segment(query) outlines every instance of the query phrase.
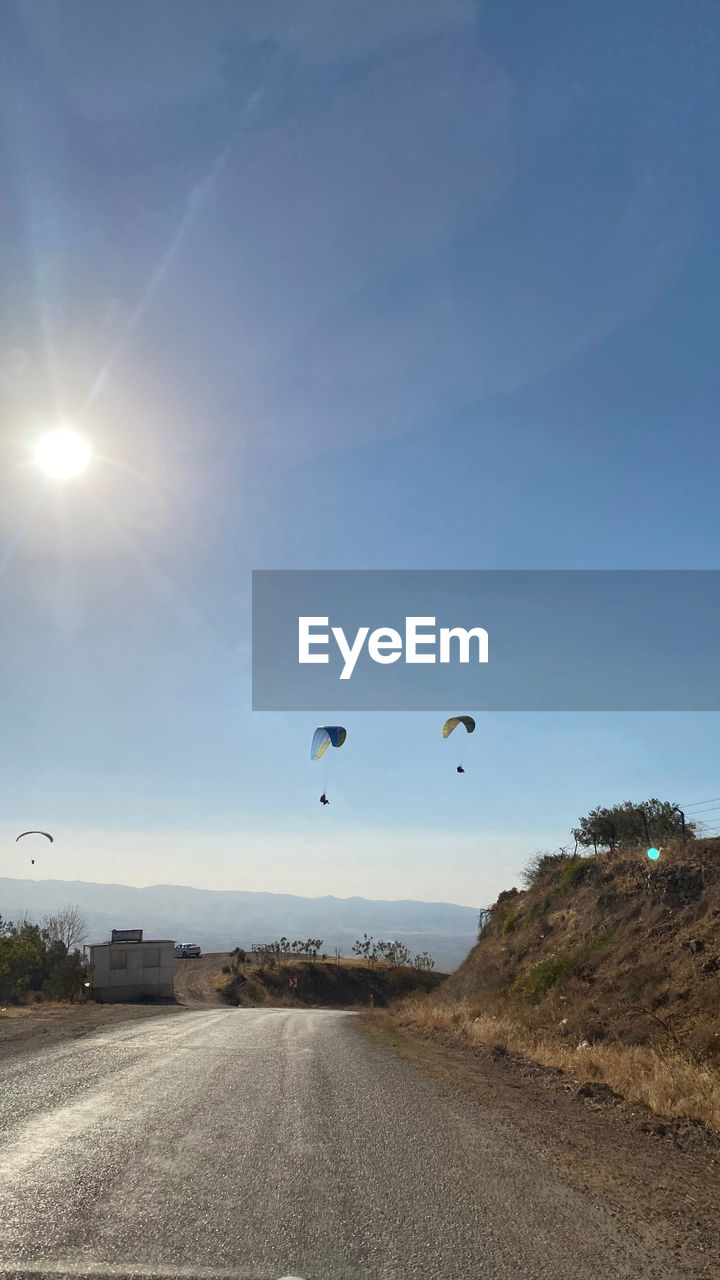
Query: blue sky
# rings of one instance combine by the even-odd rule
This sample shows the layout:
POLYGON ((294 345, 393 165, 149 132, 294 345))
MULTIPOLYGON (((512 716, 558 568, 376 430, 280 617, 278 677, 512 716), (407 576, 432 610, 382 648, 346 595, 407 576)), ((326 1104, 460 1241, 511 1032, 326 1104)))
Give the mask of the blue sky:
POLYGON ((718 360, 717 9, 703 0, 589 6, 417 1, 372 6, 341 0, 117 3, 16 0, 3 6, 0 73, 3 135, 0 548, 1 874, 27 874, 12 835, 27 826, 48 826, 58 837, 41 873, 60 877, 483 903, 509 884, 531 852, 564 843, 579 815, 595 805, 654 794, 689 804, 720 794, 716 715, 487 715, 466 750, 467 776, 458 779, 433 715, 356 715, 332 765, 331 806, 323 811, 308 748, 315 717, 250 713, 249 585, 252 568, 717 568, 718 360), (86 432, 96 455, 83 477, 59 487, 26 463, 35 438, 62 418, 86 432))

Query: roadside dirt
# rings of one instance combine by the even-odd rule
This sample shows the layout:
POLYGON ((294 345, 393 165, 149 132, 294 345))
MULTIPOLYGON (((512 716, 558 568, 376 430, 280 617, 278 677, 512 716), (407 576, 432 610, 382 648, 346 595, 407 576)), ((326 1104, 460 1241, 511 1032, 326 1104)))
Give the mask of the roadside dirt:
POLYGON ((0 1061, 18 1053, 43 1049, 65 1041, 85 1036, 106 1026, 149 1017, 182 1013, 186 1010, 176 1002, 168 1001, 164 1003, 97 1005, 90 1003, 83 1005, 37 1005, 24 1009, 0 1010, 0 1061))
POLYGON ((652 1249, 660 1243, 677 1259, 677 1277, 720 1277, 720 1138, 693 1121, 664 1120, 641 1104, 631 1104, 617 1097, 606 1085, 581 1085, 567 1075, 492 1046, 460 1046, 447 1031, 410 1032, 389 1026, 380 1013, 360 1015, 353 1024, 438 1081, 454 1086, 521 1133, 544 1158, 560 1169, 573 1184, 596 1198, 652 1249))
POLYGON ((222 1003, 214 986, 214 978, 228 958, 224 953, 214 953, 195 960, 177 960, 175 970, 175 1000, 133 1003, 105 1004, 38 1004, 20 1008, 10 1007, 0 1009, 0 1061, 15 1054, 53 1046, 61 1042, 86 1036, 101 1028, 143 1018, 181 1014, 187 1010, 218 1005, 222 1003))

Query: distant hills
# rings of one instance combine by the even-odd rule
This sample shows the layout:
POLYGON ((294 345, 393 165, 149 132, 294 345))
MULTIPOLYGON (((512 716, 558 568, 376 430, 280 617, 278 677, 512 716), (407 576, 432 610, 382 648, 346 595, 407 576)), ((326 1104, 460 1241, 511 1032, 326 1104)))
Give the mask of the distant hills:
POLYGON ((78 907, 88 923, 88 942, 108 939, 111 928, 143 928, 146 936, 197 942, 204 950, 223 951, 284 937, 290 939, 323 938, 323 949, 331 955, 336 945, 348 956, 354 941, 366 933, 378 940, 401 940, 414 954, 428 950, 440 970, 451 971, 461 963, 477 940, 478 909, 445 903, 429 903, 411 900, 390 901, 332 897, 306 898, 293 895, 239 891, 209 890, 173 885, 162 885, 143 888, 77 881, 45 880, 38 881, 0 878, 0 915, 13 921, 26 914, 35 919, 69 904, 78 907))

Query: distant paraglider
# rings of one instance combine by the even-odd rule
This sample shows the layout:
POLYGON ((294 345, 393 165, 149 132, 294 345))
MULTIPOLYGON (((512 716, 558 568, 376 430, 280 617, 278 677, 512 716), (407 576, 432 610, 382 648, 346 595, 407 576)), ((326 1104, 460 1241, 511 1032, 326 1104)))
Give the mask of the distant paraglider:
MULTIPOLYGON (((448 718, 443 725, 442 734, 443 739, 447 739, 454 730, 462 723, 469 734, 475 731, 475 722, 473 718, 469 716, 464 715, 448 718)), ((466 773, 463 767, 460 763, 456 771, 460 774, 466 773)))
MULTIPOLYGON (((43 836, 53 843, 53 836, 48 832, 36 830, 30 830, 22 833, 16 837, 16 843, 25 836, 33 835, 34 834, 43 836)), ((31 861, 31 865, 35 866, 35 860, 34 857, 31 861)))

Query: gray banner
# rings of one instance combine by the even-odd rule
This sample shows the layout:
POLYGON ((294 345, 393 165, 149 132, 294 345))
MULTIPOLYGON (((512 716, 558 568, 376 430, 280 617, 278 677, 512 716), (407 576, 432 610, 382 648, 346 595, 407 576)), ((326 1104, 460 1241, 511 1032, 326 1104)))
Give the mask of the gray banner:
POLYGON ((483 571, 256 571, 253 575, 253 710, 478 710, 679 711, 720 709, 720 570, 593 570, 483 571))

